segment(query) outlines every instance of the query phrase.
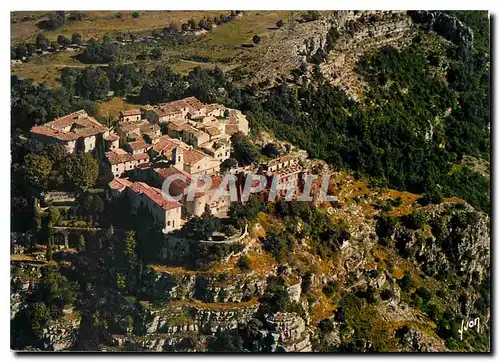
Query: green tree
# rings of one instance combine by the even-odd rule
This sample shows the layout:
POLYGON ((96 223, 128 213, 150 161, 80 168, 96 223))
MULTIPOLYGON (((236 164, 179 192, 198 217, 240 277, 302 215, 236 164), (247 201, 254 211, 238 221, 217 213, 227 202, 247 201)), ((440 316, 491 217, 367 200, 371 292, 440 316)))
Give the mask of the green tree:
POLYGON ((81 252, 85 251, 86 247, 86 243, 83 234, 80 234, 79 236, 77 249, 78 249, 79 252, 81 252))
POLYGON ((63 167, 65 178, 70 187, 76 190, 83 190, 91 187, 95 185, 99 171, 99 164, 97 160, 93 158, 91 154, 87 153, 82 154, 72 155, 65 160, 63 167))
POLYGON ((30 186, 44 190, 47 186, 47 185, 52 167, 52 162, 46 157, 41 155, 33 154, 28 154, 25 158, 24 168, 26 180, 30 186))
POLYGON ((57 39, 57 43, 64 47, 66 47, 70 45, 71 43, 70 39, 62 35, 59 35, 57 39))
POLYGON ((229 170, 238 166, 238 163, 236 159, 232 158, 228 158, 221 163, 220 168, 221 172, 224 172, 229 171, 229 170))
POLYGON ((77 94, 86 99, 95 100, 102 100, 106 98, 110 89, 109 79, 105 71, 97 67, 90 67, 84 69, 78 76, 76 82, 76 86, 77 94))
POLYGON ((231 140, 233 147, 233 156, 238 162, 242 166, 250 165, 259 161, 259 151, 258 147, 250 142, 248 138, 240 132, 231 135, 231 140))
POLYGON ((132 13, 132 17, 135 19, 139 18, 140 17, 140 13, 136 11, 132 13))
POLYGON ((261 153, 269 157, 274 158, 280 156, 281 152, 279 148, 273 143, 268 143, 262 148, 261 153))
POLYGON ((134 271, 138 265, 138 260, 136 250, 136 236, 135 231, 127 231, 125 237, 125 254, 129 273, 129 277, 134 271))
POLYGON ((71 43, 77 45, 81 45, 83 43, 81 34, 77 33, 73 33, 71 39, 71 43))
POLYGON ((281 28, 284 24, 283 20, 280 20, 276 22, 276 26, 279 28, 281 28))
POLYGON ((60 218, 60 212, 58 208, 50 206, 48 212, 49 210, 49 221, 48 221, 50 225, 56 225, 57 222, 60 218))
POLYGON ((259 44, 261 40, 261 37, 258 35, 254 35, 252 39, 253 43, 255 44, 259 44))
POLYGON ((49 44, 49 42, 48 40, 43 33, 39 33, 36 38, 36 43, 37 47, 43 50, 46 50, 49 44))
POLYGON ((156 60, 160 60, 163 56, 163 49, 159 47, 154 47, 156 48, 153 48, 150 54, 151 59, 156 60))

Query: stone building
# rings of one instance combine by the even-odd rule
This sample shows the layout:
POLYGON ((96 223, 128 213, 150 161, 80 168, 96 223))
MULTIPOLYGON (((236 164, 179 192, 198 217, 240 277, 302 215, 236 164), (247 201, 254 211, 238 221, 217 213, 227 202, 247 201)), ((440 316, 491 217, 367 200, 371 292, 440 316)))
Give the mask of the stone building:
POLYGON ((182 205, 176 201, 169 201, 162 195, 161 190, 150 186, 142 182, 134 182, 132 185, 126 186, 126 193, 131 205, 131 212, 135 215, 140 207, 144 207, 148 209, 156 222, 162 226, 162 231, 166 233, 175 230, 182 228, 182 205))
POLYGON ((66 149, 68 153, 83 152, 90 152, 97 148, 102 150, 103 144, 103 138, 109 134, 109 129, 87 114, 84 109, 56 119, 41 126, 34 126, 31 130, 30 144, 33 149, 39 149, 46 145, 55 144, 62 144, 66 149))
POLYGON ((120 121, 128 122, 133 121, 140 121, 141 119, 141 110, 139 109, 129 109, 131 110, 126 110, 120 111, 119 118, 120 121))

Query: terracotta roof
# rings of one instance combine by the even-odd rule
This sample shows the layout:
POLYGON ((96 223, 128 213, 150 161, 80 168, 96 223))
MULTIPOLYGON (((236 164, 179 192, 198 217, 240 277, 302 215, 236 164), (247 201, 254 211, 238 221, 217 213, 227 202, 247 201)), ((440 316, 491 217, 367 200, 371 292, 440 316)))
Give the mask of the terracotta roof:
POLYGON ((108 130, 108 128, 99 123, 95 118, 89 116, 84 110, 80 110, 59 118, 47 123, 42 126, 36 126, 31 128, 31 133, 43 135, 65 141, 75 140, 82 137, 87 137, 101 133, 103 133, 108 130), (64 129, 68 127, 72 127, 69 131, 64 129))
POLYGON ((188 109, 189 112, 198 111, 205 106, 204 104, 194 97, 189 97, 184 99, 170 102, 168 103, 160 104, 160 109, 169 114, 179 113, 184 109, 188 109))
POLYGON ((169 167, 165 168, 155 168, 154 171, 160 177, 162 184, 169 176, 176 175, 182 175, 186 177, 186 181, 180 179, 176 179, 172 181, 172 185, 174 185, 173 190, 171 191, 175 191, 176 196, 177 195, 186 190, 189 186, 192 176, 188 173, 183 170, 180 170, 173 167, 169 167))
POLYGON ((174 208, 181 207, 180 203, 176 201, 169 201, 165 198, 160 190, 156 188, 150 186, 142 182, 134 182, 129 188, 132 192, 139 194, 143 194, 149 199, 164 210, 168 210, 174 208))
POLYGON ((156 152, 161 153, 166 151, 168 153, 180 144, 180 141, 172 139, 166 135, 160 137, 158 141, 152 147, 152 149, 156 152))
POLYGON ((138 161, 141 160, 149 159, 149 158, 148 154, 144 153, 139 153, 141 154, 135 154, 134 153, 133 158, 138 161))
POLYGON ((160 131, 160 126, 156 124, 151 124, 148 122, 144 122, 146 123, 140 126, 140 132, 143 133, 156 132, 160 131))
POLYGON ((155 113, 160 117, 162 117, 168 114, 166 113, 162 110, 158 108, 152 108, 148 110, 155 113))
POLYGON ((205 128, 205 132, 209 134, 209 135, 213 137, 214 136, 220 135, 220 131, 217 127, 213 126, 210 126, 205 128))
POLYGON ((190 165, 191 165, 195 164, 203 159, 203 158, 208 157, 206 154, 200 151, 193 149, 184 149, 183 151, 184 159, 184 163, 190 165))
POLYGON ((112 142, 113 141, 119 140, 121 138, 118 135, 114 134, 110 134, 106 136, 103 136, 103 138, 104 140, 112 142))
POLYGON ((140 109, 131 109, 127 110, 124 110, 120 111, 120 116, 127 116, 140 115, 141 113, 140 109))
POLYGON ((225 133, 229 135, 232 135, 239 132, 239 126, 236 124, 226 124, 225 127, 225 133))
POLYGON ((111 165, 134 161, 135 160, 132 154, 120 149, 120 151, 116 150, 116 151, 107 152, 105 155, 111 165), (122 151, 124 152, 119 152, 122 151))
POLYGON ((190 125, 186 124, 183 131, 186 133, 196 135, 197 137, 201 136, 205 134, 206 133, 190 125))
POLYGON ((146 142, 143 140, 141 139, 136 141, 130 142, 128 142, 128 146, 133 150, 143 149, 146 148, 146 149, 150 147, 150 145, 146 142))
POLYGON ((131 183, 128 179, 116 178, 115 178, 108 184, 111 189, 121 191, 127 187, 132 185, 132 181, 131 183))
POLYGON ((173 122, 168 124, 168 129, 172 131, 178 131, 176 132, 183 131, 188 127, 188 124, 186 123, 177 123, 173 122))

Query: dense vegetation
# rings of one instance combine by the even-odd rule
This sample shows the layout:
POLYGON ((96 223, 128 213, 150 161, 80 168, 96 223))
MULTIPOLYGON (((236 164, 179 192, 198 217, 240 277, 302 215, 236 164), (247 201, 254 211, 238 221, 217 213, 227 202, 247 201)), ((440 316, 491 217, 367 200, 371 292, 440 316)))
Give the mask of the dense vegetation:
MULTIPOLYGON (((449 177, 453 165, 460 162, 464 154, 489 159, 489 78, 486 54, 450 48, 448 56, 452 65, 447 74, 447 83, 433 74, 429 63, 417 41, 409 47, 400 51, 387 47, 374 54, 365 56, 359 61, 358 70, 370 84, 364 104, 351 100, 342 90, 319 79, 317 87, 310 83, 299 87, 283 84, 272 88, 265 102, 246 101, 239 104, 246 109, 255 127, 261 126, 273 130, 277 136, 288 140, 307 150, 312 157, 322 158, 339 167, 348 167, 360 173, 373 177, 377 184, 418 193, 440 191, 446 196, 456 195, 487 212, 490 208, 488 197, 489 182, 480 175, 466 168, 460 168, 453 177, 449 177), (453 178, 468 182, 460 185, 453 178)), ((257 94, 257 89, 245 88, 244 93, 257 94)))

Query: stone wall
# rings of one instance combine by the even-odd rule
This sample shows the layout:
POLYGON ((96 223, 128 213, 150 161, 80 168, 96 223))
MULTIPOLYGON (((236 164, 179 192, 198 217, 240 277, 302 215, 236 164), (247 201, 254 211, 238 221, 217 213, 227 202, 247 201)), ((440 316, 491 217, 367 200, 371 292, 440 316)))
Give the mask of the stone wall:
POLYGON ((260 276, 253 273, 247 274, 226 274, 194 273, 174 274, 166 271, 162 272, 158 272, 149 267, 144 269, 142 277, 142 285, 141 293, 152 299, 171 300, 178 300, 195 299, 207 302, 241 302, 262 295, 266 285, 266 277, 260 276))

